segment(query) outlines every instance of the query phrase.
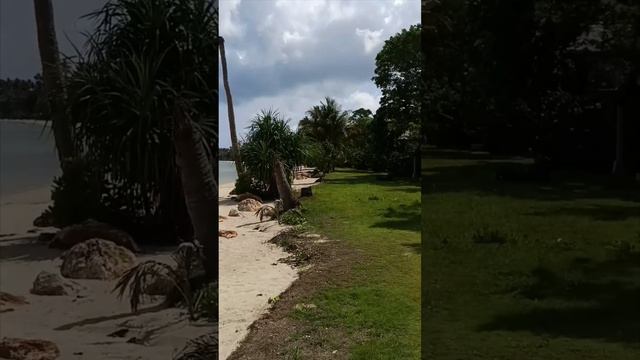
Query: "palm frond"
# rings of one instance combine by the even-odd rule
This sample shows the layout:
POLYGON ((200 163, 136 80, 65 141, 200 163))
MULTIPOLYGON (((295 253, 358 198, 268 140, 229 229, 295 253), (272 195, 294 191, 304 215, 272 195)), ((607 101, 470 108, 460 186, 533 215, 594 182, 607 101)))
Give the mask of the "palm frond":
POLYGON ((178 286, 178 280, 179 276, 174 269, 170 265, 152 260, 147 260, 130 269, 122 275, 111 292, 117 292, 118 299, 122 299, 127 291, 131 308, 133 312, 137 312, 138 309, 145 296, 145 290, 148 285, 161 276, 165 276, 178 286))

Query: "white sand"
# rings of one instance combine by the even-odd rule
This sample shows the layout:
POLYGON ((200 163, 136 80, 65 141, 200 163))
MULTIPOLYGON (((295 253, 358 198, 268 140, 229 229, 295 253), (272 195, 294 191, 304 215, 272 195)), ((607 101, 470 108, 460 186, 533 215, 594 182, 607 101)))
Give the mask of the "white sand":
POLYGON ((220 199, 220 215, 227 217, 219 224, 220 229, 238 231, 238 236, 234 238, 219 238, 220 253, 219 320, 220 359, 226 359, 248 333, 248 327, 269 309, 269 298, 273 298, 284 292, 297 277, 297 271, 285 264, 277 262, 288 255, 280 247, 266 242, 284 228, 273 221, 262 223, 261 227, 271 226, 264 232, 253 229, 259 224, 237 227, 244 224, 256 223, 260 220, 251 212, 240 212, 240 217, 228 217, 229 209, 237 208, 237 203, 226 196, 233 188, 233 184, 222 184, 219 189, 220 199))
MULTIPOLYGON (((12 337, 50 340, 57 344, 61 351, 60 359, 171 359, 173 353, 183 347, 189 339, 212 332, 216 325, 197 323, 189 324, 184 309, 170 309, 131 317, 127 300, 120 301, 111 291, 116 281, 74 280, 79 289, 77 294, 65 296, 36 296, 29 292, 37 273, 44 270, 59 274, 60 258, 61 251, 51 249, 35 240, 36 235, 25 233, 32 227, 32 221, 48 204, 49 193, 47 188, 2 198, 0 207, 1 233, 17 233, 13 237, 0 237, 0 290, 11 294, 25 297, 30 304, 26 305, 4 306, 15 308, 12 312, 0 313, 0 337, 12 337), (118 318, 108 319, 92 324, 73 327, 67 330, 54 330, 59 326, 93 318, 115 315, 120 314, 118 318), (146 346, 126 343, 129 338, 159 327, 146 346), (128 334, 123 338, 107 337, 110 333, 123 328, 130 328, 128 334)), ((155 249, 152 255, 139 255, 138 260, 154 259, 172 264, 168 255, 171 249, 155 249)), ((144 304, 143 308, 153 304, 144 304)))

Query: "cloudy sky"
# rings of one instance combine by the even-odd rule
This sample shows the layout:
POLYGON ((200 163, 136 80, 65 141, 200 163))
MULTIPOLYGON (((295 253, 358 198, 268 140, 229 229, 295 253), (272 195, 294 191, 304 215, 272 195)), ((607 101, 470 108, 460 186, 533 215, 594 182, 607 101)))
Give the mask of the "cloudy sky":
MULTIPOLYGON (((307 109, 318 104, 327 96, 334 97, 347 111, 362 107, 377 110, 380 93, 371 80, 375 66, 375 57, 385 40, 402 29, 420 23, 420 0, 220 0, 220 34, 224 37, 229 74, 239 136, 243 136, 250 121, 261 109, 275 108, 289 120, 294 128, 307 109)), ((230 141, 226 99, 220 85, 220 147, 230 147, 230 141)))
MULTIPOLYGON (((0 0, 0 78, 20 78, 24 79, 31 78, 37 73, 41 71, 37 41, 35 16, 33 0, 0 0)), ((75 54, 69 39, 78 46, 82 46, 84 42, 83 32, 93 28, 92 22, 86 19, 79 19, 84 15, 100 8, 107 1, 103 0, 54 0, 54 18, 60 50, 66 54, 75 54)))
MULTIPOLYGON (((220 0, 220 34, 225 37, 228 67, 239 135, 243 136, 250 121, 261 109, 277 109, 296 126, 306 110, 322 101, 326 95, 333 97, 346 109, 368 108, 373 111, 377 109, 380 93, 371 80, 374 70, 374 59, 386 39, 400 30, 420 21, 420 0, 220 0)), ((0 78, 30 78, 40 70, 36 33, 35 17, 32 0, 0 0, 0 78)), ((80 32, 92 30, 92 22, 79 17, 103 6, 106 0, 54 0, 56 27, 60 49, 63 53, 74 54, 69 40, 81 47, 84 39, 80 32)), ((221 90, 220 97, 220 147, 230 147, 226 98, 221 90)))

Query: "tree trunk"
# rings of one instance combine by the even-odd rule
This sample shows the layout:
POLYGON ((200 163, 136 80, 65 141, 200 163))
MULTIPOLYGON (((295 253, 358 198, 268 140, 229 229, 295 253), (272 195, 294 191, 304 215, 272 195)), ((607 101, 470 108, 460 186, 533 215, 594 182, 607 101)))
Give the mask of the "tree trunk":
POLYGON ((288 181, 286 175, 283 164, 279 160, 275 160, 273 169, 277 187, 279 195, 283 205, 284 211, 295 208, 299 203, 295 197, 288 181))
POLYGON ((224 39, 219 36, 219 48, 220 52, 223 76, 223 81, 227 102, 227 108, 228 112, 230 133, 232 145, 231 154, 234 160, 237 174, 239 177, 243 172, 243 171, 237 136, 234 110, 233 105, 233 101, 228 80, 228 75, 226 57, 224 43, 224 39))
POLYGON ((74 159, 75 155, 73 140, 73 130, 67 113, 66 100, 66 94, 62 70, 62 65, 60 60, 55 30, 53 8, 51 0, 34 0, 34 4, 37 27, 37 34, 44 84, 50 106, 52 126, 56 147, 61 168, 64 171, 69 163, 74 159))
POLYGON ((622 104, 618 104, 616 110, 617 123, 616 124, 616 158, 614 164, 613 170, 613 174, 616 175, 621 176, 625 174, 624 163, 624 115, 623 108, 622 104))
POLYGON ((176 118, 177 124, 174 136, 176 151, 176 161, 180 170, 181 180, 187 208, 194 230, 195 236, 202 246, 205 258, 204 264, 207 277, 212 281, 218 281, 218 238, 217 234, 218 220, 218 211, 217 186, 212 165, 208 158, 201 136, 193 127, 190 121, 182 114, 178 114, 176 118))

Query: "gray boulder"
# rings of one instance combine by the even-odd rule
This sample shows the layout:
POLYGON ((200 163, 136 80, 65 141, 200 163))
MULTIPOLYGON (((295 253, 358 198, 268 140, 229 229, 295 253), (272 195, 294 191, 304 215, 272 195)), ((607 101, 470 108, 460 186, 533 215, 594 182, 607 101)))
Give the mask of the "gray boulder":
POLYGON ((61 273, 65 278, 84 279, 98 279, 109 280, 117 278, 136 264, 136 257, 131 251, 124 247, 115 244, 114 242, 102 239, 90 239, 74 246, 62 255, 63 260, 61 268, 61 273))

